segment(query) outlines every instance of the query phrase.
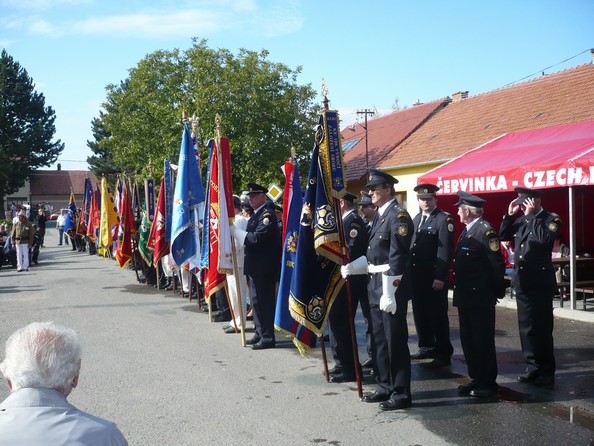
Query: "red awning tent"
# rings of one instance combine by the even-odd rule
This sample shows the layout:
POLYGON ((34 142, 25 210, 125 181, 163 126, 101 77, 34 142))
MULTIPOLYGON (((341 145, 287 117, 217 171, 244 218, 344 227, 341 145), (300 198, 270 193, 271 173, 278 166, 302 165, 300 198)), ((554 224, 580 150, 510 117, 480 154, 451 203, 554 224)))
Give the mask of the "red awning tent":
MULTIPOLYGON (((594 206, 594 155, 594 120, 572 124, 505 134, 425 173, 418 179, 418 183, 433 183, 439 186, 439 207, 455 214, 456 191, 463 190, 477 195, 487 200, 485 207, 485 218, 497 227, 511 200, 517 196, 513 190, 517 186, 543 190, 542 206, 560 215, 564 224, 561 232, 564 242, 569 245, 572 258, 576 255, 590 254, 594 256, 594 232, 588 219, 594 206)), ((572 309, 576 304, 572 285, 572 309)), ((571 271, 575 271, 575 265, 573 261, 571 271)), ((572 282, 576 279, 573 272, 572 282)))

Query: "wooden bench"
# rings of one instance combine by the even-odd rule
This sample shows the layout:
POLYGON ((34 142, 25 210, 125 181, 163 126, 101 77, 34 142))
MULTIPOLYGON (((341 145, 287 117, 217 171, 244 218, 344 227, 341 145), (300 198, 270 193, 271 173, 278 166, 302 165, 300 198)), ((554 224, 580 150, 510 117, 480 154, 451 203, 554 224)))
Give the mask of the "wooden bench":
MULTIPOLYGON (((582 293, 583 301, 583 307, 586 311, 586 294, 594 294, 594 280, 584 280, 582 281, 575 281, 575 293, 582 293)), ((560 290, 560 307, 563 307, 563 295, 562 288, 569 288, 571 282, 565 281, 561 282, 557 282, 557 286, 560 290)))

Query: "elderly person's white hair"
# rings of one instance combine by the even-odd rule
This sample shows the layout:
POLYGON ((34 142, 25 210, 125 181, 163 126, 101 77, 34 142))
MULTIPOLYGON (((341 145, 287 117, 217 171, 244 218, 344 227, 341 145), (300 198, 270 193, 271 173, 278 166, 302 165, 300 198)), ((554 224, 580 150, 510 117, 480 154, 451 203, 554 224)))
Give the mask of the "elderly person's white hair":
POLYGON ((72 329, 49 322, 34 322, 18 330, 11 335, 6 342, 4 359, 0 366, 0 370, 8 381, 12 392, 25 388, 38 387, 56 389, 67 396, 76 385, 80 369, 82 349, 78 335, 72 329))

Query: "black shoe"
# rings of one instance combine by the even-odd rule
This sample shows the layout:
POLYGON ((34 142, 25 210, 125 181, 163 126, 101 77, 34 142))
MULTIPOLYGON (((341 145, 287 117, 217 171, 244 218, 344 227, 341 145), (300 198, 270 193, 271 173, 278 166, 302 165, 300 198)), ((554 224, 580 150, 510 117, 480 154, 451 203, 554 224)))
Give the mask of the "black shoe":
POLYGON ((434 355, 433 353, 426 351, 420 350, 416 353, 410 355, 411 359, 414 360, 427 359, 431 359, 435 356, 434 355))
POLYGON ((362 369, 372 369, 373 367, 373 362, 372 358, 369 358, 361 364, 362 369))
POLYGON ((431 361, 425 364, 423 364, 424 367, 432 369, 447 367, 451 365, 451 362, 449 358, 447 359, 436 358, 431 361))
POLYGON ((333 375, 342 374, 343 370, 341 366, 334 366, 333 368, 328 370, 329 375, 333 375))
POLYGON ((477 387, 470 390, 469 395, 473 397, 480 398, 486 398, 493 397, 498 395, 498 391, 497 387, 477 387))
POLYGON ((239 333, 240 332, 238 328, 237 333, 234 327, 233 326, 229 326, 224 329, 224 332, 227 334, 239 333))
POLYGON ((390 395, 386 393, 382 393, 378 391, 375 391, 374 393, 363 396, 361 400, 362 402, 371 403, 382 402, 386 401, 390 399, 390 395))
POLYGON ((250 339, 246 340, 246 344, 249 345, 254 345, 260 342, 260 338, 255 336, 250 339))
POLYGON ((517 377, 517 381, 523 383, 527 383, 535 381, 539 375, 537 371, 532 371, 517 377))
POLYGON ((259 342, 255 344, 252 345, 252 350, 261 350, 275 348, 275 341, 272 341, 268 342, 259 342))
POLYGON ((224 312, 222 313, 220 313, 213 317, 213 322, 229 322, 231 319, 231 315, 224 312))
POLYGON ((386 411, 403 409, 408 408, 412 406, 412 401, 408 398, 392 398, 380 403, 379 406, 382 411, 386 411))
POLYGON ((462 396, 466 396, 470 395, 471 389, 472 391, 475 387, 471 382, 470 384, 464 385, 459 385, 457 391, 458 391, 458 395, 462 396))
POLYGON ((344 373, 335 374, 330 376, 330 380, 329 381, 333 383, 354 382, 356 381, 356 375, 353 373, 342 372, 344 373))

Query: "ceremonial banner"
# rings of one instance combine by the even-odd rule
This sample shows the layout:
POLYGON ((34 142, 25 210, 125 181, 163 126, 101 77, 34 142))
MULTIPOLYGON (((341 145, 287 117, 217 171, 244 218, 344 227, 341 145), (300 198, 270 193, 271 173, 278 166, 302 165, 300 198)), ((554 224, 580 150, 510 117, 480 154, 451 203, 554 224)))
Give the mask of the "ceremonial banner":
POLYGON ((194 258, 197 263, 200 258, 199 222, 197 217, 204 200, 204 192, 191 138, 189 125, 185 123, 182 139, 178 164, 178 169, 173 198, 171 244, 171 253, 176 265, 181 266, 194 258))
POLYGON ((208 235, 208 268, 205 277, 204 287, 205 297, 208 298, 225 285, 226 275, 221 272, 220 263, 221 259, 220 254, 220 243, 221 209, 223 206, 226 211, 226 203, 224 197, 222 203, 220 200, 219 188, 224 186, 223 181, 220 181, 219 171, 220 167, 219 156, 219 150, 213 138, 208 143, 211 155, 209 166, 208 202, 209 206, 208 211, 208 232, 205 236, 205 239, 208 235))
POLYGON ((77 208, 75 200, 75 197, 73 192, 71 188, 71 191, 68 208, 72 213, 76 212, 77 208))
POLYGON ((152 224, 154 217, 155 206, 154 191, 154 179, 150 177, 145 180, 145 202, 148 220, 152 224))
POLYGON ((79 217, 76 232, 77 235, 84 236, 86 235, 89 219, 90 208, 93 194, 92 186, 90 178, 86 178, 85 181, 83 204, 79 217))
POLYGON ((230 223, 233 223, 235 218, 234 212, 232 180, 230 150, 229 139, 222 137, 215 141, 215 145, 218 150, 219 194, 219 202, 220 206, 219 219, 219 264, 218 269, 220 273, 227 274, 232 274, 234 269, 232 250, 233 252, 232 238, 230 230, 230 223))
POLYGON ((161 182, 157 207, 155 217, 151 229, 148 242, 148 247, 153 250, 153 265, 156 266, 159 260, 170 252, 170 246, 166 238, 166 223, 165 206, 166 196, 165 179, 163 176, 161 182))
POLYGON ((284 191, 283 206, 283 215, 287 216, 283 223, 284 240, 281 272, 275 316, 275 330, 290 337, 302 355, 309 354, 310 350, 316 343, 316 337, 313 332, 306 328, 291 317, 289 309, 289 296, 292 277, 294 270, 302 205, 303 202, 298 167, 289 161, 285 163, 283 171, 286 179, 284 191))
MULTIPOLYGON (((327 137, 323 127, 324 119, 322 115, 316 134, 316 142, 312 155, 306 194, 302 210, 294 272, 292 277, 289 301, 290 312, 294 319, 321 337, 331 307, 344 282, 340 274, 340 265, 342 261, 342 252, 338 224, 342 224, 340 215, 334 204, 337 200, 332 199, 332 189, 326 182, 335 179, 330 173, 326 176, 322 173, 322 158, 331 159, 327 154, 320 156, 321 145, 327 137)), ((340 184, 340 179, 336 179, 336 184, 340 184)))
POLYGON ((136 231, 135 223, 131 205, 131 193, 129 184, 125 181, 122 187, 123 196, 121 202, 120 230, 121 238, 118 238, 118 247, 116 253, 116 259, 122 269, 132 258, 132 236, 136 231))
POLYGON ((139 228, 138 247, 139 252, 142 258, 143 258, 147 265, 151 265, 153 260, 153 252, 148 246, 148 241, 150 233, 151 228, 151 224, 148 217, 148 213, 145 207, 142 212, 142 217, 141 224, 139 228))
POLYGON ((70 198, 68 208, 70 212, 67 215, 65 220, 64 231, 69 237, 73 238, 75 234, 76 226, 76 217, 77 207, 75 201, 75 197, 73 192, 71 188, 70 198))
POLYGON ((165 226, 166 230, 166 234, 165 238, 170 244, 171 236, 172 219, 173 197, 173 184, 170 160, 164 160, 164 173, 163 177, 164 179, 165 197, 164 195, 165 203, 165 209, 164 213, 166 220, 165 226))
POLYGON ((113 235, 113 231, 118 223, 118 219, 115 207, 114 198, 111 189, 108 187, 106 179, 103 177, 101 181, 101 197, 100 220, 99 243, 98 249, 100 254, 104 256, 104 257, 110 254, 114 240, 113 235))
POLYGON ((100 225, 100 194, 99 185, 97 185, 97 189, 93 193, 91 201, 91 205, 89 211, 89 218, 86 233, 87 237, 89 237, 93 243, 95 243, 100 225))

